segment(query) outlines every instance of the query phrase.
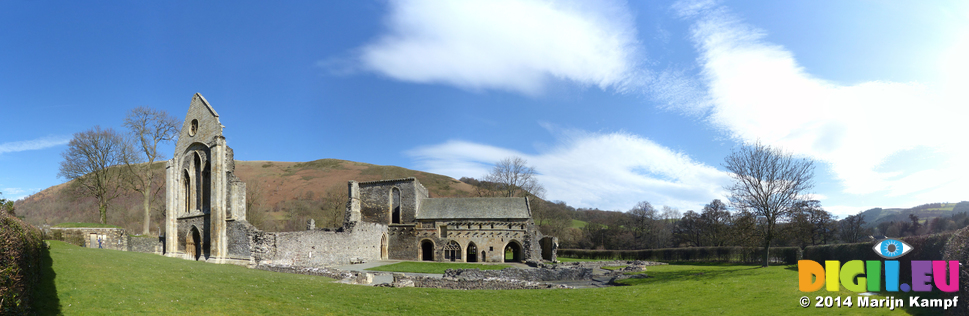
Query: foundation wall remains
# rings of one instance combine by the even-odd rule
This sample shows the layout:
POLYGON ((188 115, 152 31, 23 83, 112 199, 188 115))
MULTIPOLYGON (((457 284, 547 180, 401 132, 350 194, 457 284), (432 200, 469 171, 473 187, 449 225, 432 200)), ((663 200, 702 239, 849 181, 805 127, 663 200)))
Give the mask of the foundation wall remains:
POLYGON ((498 278, 513 279, 529 281, 568 281, 591 280, 593 276, 593 268, 570 268, 550 269, 546 268, 528 269, 507 268, 500 270, 458 269, 447 269, 443 277, 460 278, 482 279, 491 278, 498 278))
POLYGON ((410 276, 394 273, 394 283, 389 285, 395 287, 411 287, 434 288, 462 290, 484 289, 493 290, 537 289, 563 289, 572 288, 566 285, 509 279, 490 278, 484 279, 453 278, 449 277, 437 278, 432 277, 410 276))

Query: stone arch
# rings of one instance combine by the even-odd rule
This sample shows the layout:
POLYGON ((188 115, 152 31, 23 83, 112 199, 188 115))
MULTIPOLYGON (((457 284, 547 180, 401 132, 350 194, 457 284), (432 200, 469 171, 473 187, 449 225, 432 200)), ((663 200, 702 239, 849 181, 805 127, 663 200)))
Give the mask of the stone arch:
POLYGON ((399 188, 393 187, 390 193, 390 200, 391 209, 390 207, 391 215, 391 224, 401 224, 401 192, 399 188))
POLYGON ((387 234, 383 234, 381 237, 380 244, 380 259, 383 260, 387 260, 388 258, 388 239, 387 234))
POLYGON ((186 252, 192 259, 197 260, 201 257, 202 251, 202 237, 200 232, 198 228, 193 225, 189 231, 186 236, 186 252))
POLYGON ((477 262, 479 261, 477 253, 477 247, 475 243, 473 242, 469 242, 468 246, 466 248, 466 262, 477 262))
POLYGON ((520 243, 516 240, 511 240, 505 245, 504 250, 504 254, 505 262, 522 262, 522 247, 520 243))
POLYGON ((460 244, 453 240, 451 240, 445 245, 444 250, 444 259, 452 261, 452 262, 457 261, 461 261, 461 257, 462 250, 460 244))
POLYGON ((421 251, 420 252, 420 260, 427 261, 434 261, 434 251, 435 247, 433 241, 427 239, 421 240, 420 247, 421 251))

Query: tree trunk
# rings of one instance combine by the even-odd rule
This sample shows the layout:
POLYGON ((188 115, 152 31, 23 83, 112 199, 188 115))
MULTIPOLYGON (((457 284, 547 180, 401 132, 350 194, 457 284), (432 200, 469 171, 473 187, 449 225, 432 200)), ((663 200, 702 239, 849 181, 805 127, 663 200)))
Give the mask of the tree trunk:
POLYGON ((765 244, 764 259, 762 267, 768 267, 769 265, 769 251, 771 244, 771 237, 769 233, 768 236, 765 240, 765 244))
POLYGON ((106 221, 106 207, 107 207, 106 203, 99 203, 99 215, 101 224, 107 224, 106 221))

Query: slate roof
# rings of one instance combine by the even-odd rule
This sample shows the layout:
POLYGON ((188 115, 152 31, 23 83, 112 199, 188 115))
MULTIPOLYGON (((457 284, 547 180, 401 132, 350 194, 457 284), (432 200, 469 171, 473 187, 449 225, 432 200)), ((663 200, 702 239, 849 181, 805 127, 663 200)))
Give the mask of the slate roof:
POLYGON ((526 219, 531 217, 526 198, 488 197, 490 198, 430 198, 422 200, 418 211, 416 215, 416 219, 486 219, 490 218, 497 219, 526 219))

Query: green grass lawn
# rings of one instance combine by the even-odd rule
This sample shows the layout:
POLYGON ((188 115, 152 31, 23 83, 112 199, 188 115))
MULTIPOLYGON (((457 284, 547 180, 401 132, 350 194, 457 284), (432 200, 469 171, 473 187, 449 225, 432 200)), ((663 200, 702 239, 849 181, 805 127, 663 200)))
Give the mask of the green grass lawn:
MULTIPOLYGON (((35 301, 39 314, 92 315, 345 315, 402 314, 425 315, 474 314, 557 315, 907 315, 911 310, 840 308, 800 308, 797 301, 802 296, 835 295, 858 297, 851 292, 831 293, 824 291, 803 294, 797 290, 797 273, 792 267, 780 266, 765 268, 734 265, 648 266, 650 278, 626 281, 634 286, 585 289, 529 290, 457 290, 371 287, 331 283, 328 278, 253 270, 238 266, 210 264, 148 254, 76 247, 62 242, 51 242, 50 259, 45 264, 46 272, 35 301)), ((940 310, 926 309, 937 314, 940 310)))
POLYGON ((394 272, 423 273, 443 274, 448 269, 469 269, 492 270, 498 270, 510 267, 509 265, 499 264, 491 265, 468 263, 455 263, 433 262, 402 262, 398 263, 371 268, 366 270, 394 272))

